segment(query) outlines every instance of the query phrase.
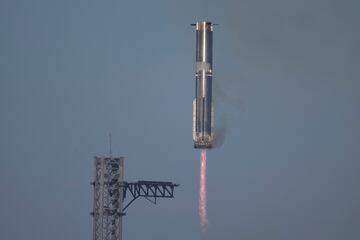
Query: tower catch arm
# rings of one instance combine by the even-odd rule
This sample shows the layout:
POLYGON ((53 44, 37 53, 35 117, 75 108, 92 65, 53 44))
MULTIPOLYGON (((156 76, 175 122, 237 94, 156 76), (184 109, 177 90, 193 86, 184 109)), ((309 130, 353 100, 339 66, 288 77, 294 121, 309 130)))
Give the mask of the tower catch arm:
POLYGON ((138 181, 136 182, 123 182, 122 186, 123 188, 123 195, 124 199, 126 197, 126 193, 127 191, 131 194, 132 198, 132 199, 123 209, 123 211, 134 202, 137 198, 142 197, 143 197, 155 204, 156 204, 156 199, 159 198, 173 198, 174 196, 174 188, 180 185, 176 184, 175 184, 171 182, 153 181, 138 181), (153 201, 149 198, 154 198, 154 201, 153 201))

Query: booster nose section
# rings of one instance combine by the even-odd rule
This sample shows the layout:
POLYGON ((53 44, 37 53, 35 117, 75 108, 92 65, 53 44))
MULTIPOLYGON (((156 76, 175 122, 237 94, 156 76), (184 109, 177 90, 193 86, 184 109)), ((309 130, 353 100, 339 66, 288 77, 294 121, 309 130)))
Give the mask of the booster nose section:
POLYGON ((195 98, 193 104, 193 139, 195 148, 211 148, 213 140, 214 116, 212 97, 212 46, 213 24, 210 22, 198 22, 193 26, 196 26, 196 75, 195 73, 196 85, 195 98))

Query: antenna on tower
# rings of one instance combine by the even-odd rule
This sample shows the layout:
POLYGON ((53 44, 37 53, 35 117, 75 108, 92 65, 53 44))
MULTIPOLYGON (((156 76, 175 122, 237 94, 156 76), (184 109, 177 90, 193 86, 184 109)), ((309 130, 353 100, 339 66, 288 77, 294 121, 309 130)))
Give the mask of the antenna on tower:
POLYGON ((112 136, 110 131, 109 133, 109 154, 112 159, 112 136))

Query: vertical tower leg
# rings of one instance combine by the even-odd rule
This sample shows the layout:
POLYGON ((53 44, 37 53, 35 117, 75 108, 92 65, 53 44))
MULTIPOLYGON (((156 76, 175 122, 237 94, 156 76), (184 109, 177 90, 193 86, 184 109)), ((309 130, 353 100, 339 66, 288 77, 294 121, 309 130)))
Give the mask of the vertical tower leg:
POLYGON ((95 178, 93 183, 94 189, 94 195, 93 210, 92 214, 94 218, 93 221, 93 240, 122 240, 122 221, 123 195, 123 191, 122 187, 124 179, 124 157, 117 158, 115 157, 95 157, 95 178))

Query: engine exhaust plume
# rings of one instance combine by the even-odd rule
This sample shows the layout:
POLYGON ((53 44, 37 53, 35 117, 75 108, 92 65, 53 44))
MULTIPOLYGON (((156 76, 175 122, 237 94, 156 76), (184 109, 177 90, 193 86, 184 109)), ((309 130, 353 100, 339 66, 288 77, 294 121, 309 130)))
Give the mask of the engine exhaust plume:
POLYGON ((208 222, 207 217, 206 207, 207 203, 206 194, 206 167, 207 163, 206 154, 206 149, 202 149, 201 152, 200 181, 199 203, 199 212, 200 222, 202 229, 203 232, 205 232, 207 223, 208 222))

